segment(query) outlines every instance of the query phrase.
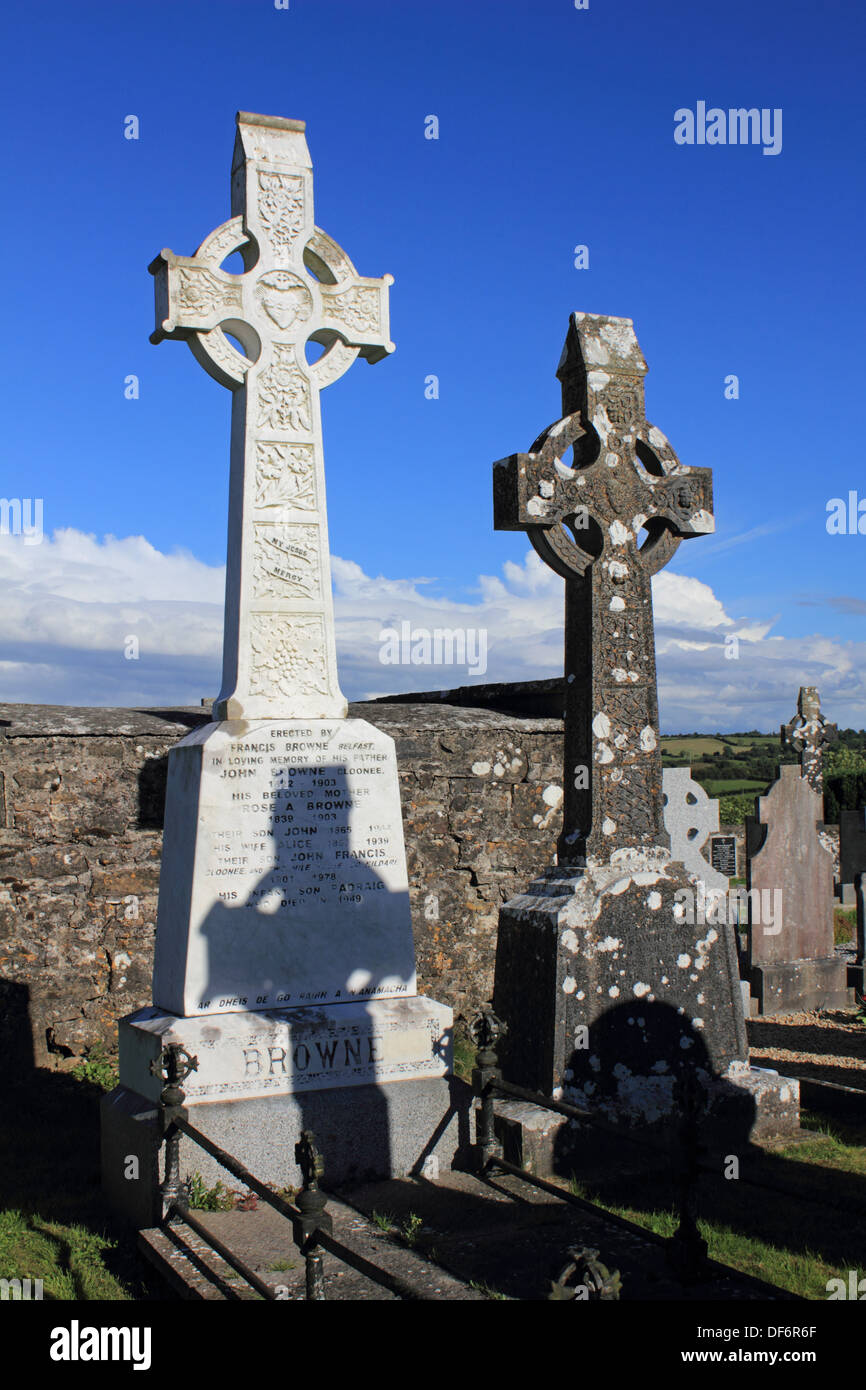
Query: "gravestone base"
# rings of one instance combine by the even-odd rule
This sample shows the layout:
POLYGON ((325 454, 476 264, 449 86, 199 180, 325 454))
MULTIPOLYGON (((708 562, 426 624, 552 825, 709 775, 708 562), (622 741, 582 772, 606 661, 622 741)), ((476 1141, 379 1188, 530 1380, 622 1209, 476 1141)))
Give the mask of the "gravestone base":
MULTIPOLYGON (((668 1127, 671 1115, 659 1115, 653 1125, 637 1124, 628 1105, 605 1104, 601 1113, 606 1122, 624 1127, 622 1139, 608 1130, 600 1131, 590 1123, 569 1120, 528 1102, 498 1101, 495 1106, 495 1130, 506 1160, 539 1177, 581 1176, 581 1164, 597 1163, 600 1153, 607 1152, 611 1161, 641 1162, 644 1155, 649 1162, 653 1155, 625 1137, 633 1126, 637 1137, 661 1141, 671 1137, 668 1127)), ((724 1074, 709 1081, 706 1090, 706 1109, 699 1121, 699 1138, 708 1155, 730 1152, 732 1143, 792 1140, 800 1135, 800 1081, 782 1076, 776 1072, 735 1061, 724 1074)))
POLYGON ((844 959, 839 955, 822 959, 807 959, 751 965, 750 982, 753 998, 757 999, 758 1013, 763 1016, 804 1012, 824 1008, 852 1008, 854 1003, 853 991, 849 987, 848 968, 844 959))
POLYGON ((866 963, 856 961, 847 963, 846 972, 846 978, 848 989, 854 991, 856 995, 862 998, 866 995, 866 963))
MULTIPOLYGON (((149 1069, 165 1044, 178 1042, 200 1065, 184 1082, 189 1122, 265 1182, 281 1187, 301 1184, 293 1150, 304 1129, 312 1129, 326 1166, 324 1185, 415 1175, 433 1179, 469 1154, 471 1091, 451 1075, 451 1009, 422 997, 289 1010, 181 1018, 150 1007, 120 1021, 120 1085, 102 1102, 102 1185, 111 1207, 131 1221, 144 1226, 160 1218, 158 1101, 162 1083, 149 1069)), ((199 1173, 207 1187, 221 1179, 230 1188, 239 1184, 207 1154, 183 1135, 181 1143, 181 1176, 199 1173)))
POLYGON ((500 910, 493 1010, 508 1028, 498 1050, 505 1080, 580 1105, 610 1100, 630 1105, 646 1124, 671 1108, 675 1079, 692 1068, 709 1077, 721 1075, 733 1061, 746 1061, 748 1051, 734 932, 730 925, 688 920, 689 904, 699 902, 695 878, 663 848, 617 850, 608 861, 581 868, 550 869, 500 910))

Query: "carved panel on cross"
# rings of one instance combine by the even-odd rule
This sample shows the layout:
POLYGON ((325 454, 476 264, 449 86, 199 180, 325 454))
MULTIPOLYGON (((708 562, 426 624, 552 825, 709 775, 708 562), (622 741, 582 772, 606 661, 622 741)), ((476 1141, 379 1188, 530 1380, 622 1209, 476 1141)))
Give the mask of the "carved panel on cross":
POLYGON ((295 257, 295 244, 304 228, 304 178, 298 175, 259 169, 257 175, 259 190, 258 217, 268 237, 273 260, 277 262, 291 262, 295 257))
POLYGON ((259 378, 257 427, 276 431, 287 430, 309 433, 312 429, 312 408, 309 382, 297 364, 294 346, 276 343, 273 349, 273 361, 262 372, 259 378))
POLYGON ((324 632, 322 618, 268 613, 253 613, 251 617, 251 639, 252 659, 250 675, 250 690, 252 694, 289 699, 294 695, 308 696, 327 693, 328 686, 324 655, 324 632))
POLYGON ((320 575, 319 530, 315 525, 275 525, 256 522, 254 530, 254 598, 297 599, 314 600, 320 596, 320 575))
POLYGON ((256 476, 255 505, 257 509, 292 509, 313 511, 317 507, 314 454, 312 446, 287 442, 259 442, 256 446, 256 476))

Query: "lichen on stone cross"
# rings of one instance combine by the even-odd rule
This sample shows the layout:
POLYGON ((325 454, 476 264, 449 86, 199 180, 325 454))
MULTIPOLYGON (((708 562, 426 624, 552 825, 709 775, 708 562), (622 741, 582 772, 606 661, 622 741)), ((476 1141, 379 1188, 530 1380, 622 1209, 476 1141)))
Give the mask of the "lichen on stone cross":
POLYGON ((558 847, 559 864, 605 862, 616 849, 670 847, 663 816, 651 578, 672 557, 682 539, 713 531, 711 471, 682 465, 664 435, 645 419, 643 379, 647 369, 630 320, 574 313, 557 373, 562 385, 563 416, 540 435, 527 454, 515 454, 494 465, 495 528, 525 531, 537 552, 566 582, 565 667, 565 734, 563 828, 558 847), (563 460, 573 445, 573 465, 563 460))
POLYGON ((360 277, 348 256, 313 220, 312 166, 301 121, 239 112, 232 170, 230 219, 209 235, 191 258, 164 250, 149 267, 155 278, 157 328, 150 340, 183 339, 210 375, 232 391, 231 468, 223 680, 213 719, 344 717, 348 710, 337 677, 325 495, 319 391, 344 373, 359 355, 374 363, 390 353, 388 295, 392 277, 360 277), (245 269, 240 275, 220 268, 234 251, 240 251, 245 269), (310 339, 325 349, 313 363, 307 361, 306 346, 310 339))
POLYGON ((781 727, 781 743, 783 748, 792 748, 798 755, 802 776, 819 795, 823 795, 823 760, 825 748, 837 740, 837 725, 826 723, 821 712, 819 692, 816 687, 800 687, 798 699, 798 713, 788 724, 781 727))

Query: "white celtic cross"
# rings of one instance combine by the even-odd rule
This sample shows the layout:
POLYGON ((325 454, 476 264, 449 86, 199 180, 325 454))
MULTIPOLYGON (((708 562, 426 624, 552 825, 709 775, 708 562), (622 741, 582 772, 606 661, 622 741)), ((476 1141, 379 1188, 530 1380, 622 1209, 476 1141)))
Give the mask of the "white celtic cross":
POLYGON ((337 679, 319 391, 344 373, 359 354, 374 363, 395 349, 389 338, 388 289, 394 278, 362 278, 339 245, 313 224, 312 166, 301 121, 239 112, 232 170, 231 218, 210 234, 191 258, 164 250, 149 267, 155 278, 157 328, 150 340, 183 339, 210 375, 233 392, 228 555, 222 688, 214 706, 213 719, 343 718, 348 710, 337 679), (221 270, 222 261, 239 249, 246 269, 239 276, 221 270), (305 348, 310 339, 326 350, 309 364, 305 348), (227 334, 241 342, 241 353, 227 334))

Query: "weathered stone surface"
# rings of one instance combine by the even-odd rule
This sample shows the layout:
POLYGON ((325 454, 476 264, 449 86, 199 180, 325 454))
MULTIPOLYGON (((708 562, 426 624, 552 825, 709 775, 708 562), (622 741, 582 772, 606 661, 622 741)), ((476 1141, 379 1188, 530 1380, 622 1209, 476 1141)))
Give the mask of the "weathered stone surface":
POLYGON ((798 713, 787 725, 783 725, 780 732, 782 748, 794 749, 798 753, 801 775, 818 794, 823 796, 823 750, 837 739, 837 726, 826 722, 821 712, 819 692, 816 687, 801 687, 798 696, 798 713))
POLYGON ((709 888, 728 889, 728 877, 713 867, 701 851, 713 831, 717 831, 719 826, 719 805, 692 779, 690 768, 672 768, 663 770, 664 824, 670 837, 672 858, 681 862, 709 888))
POLYGON ((406 1000, 380 1000, 306 1008, 217 1014, 196 1018, 182 1018, 155 1008, 142 1010, 120 1022, 120 1062, 122 1079, 129 1088, 154 1102, 159 1099, 162 1083, 149 1069, 165 1045, 176 1042, 198 1059, 198 1068, 183 1084, 188 1105, 365 1085, 379 1085, 396 1080, 445 1076, 452 1068, 452 1010, 433 1001, 417 997, 406 1000))
POLYGON ((683 921, 677 894, 694 889, 694 878, 662 852, 654 859, 639 851, 617 851, 609 864, 581 872, 551 869, 505 905, 500 915, 494 1008, 509 1026, 499 1050, 507 1076, 518 1084, 550 1094, 564 1093, 579 1103, 609 1104, 627 1113, 631 1122, 651 1122, 672 1105, 674 1086, 683 1065, 697 1066, 707 1080, 748 1055, 735 949, 730 927, 683 921))
POLYGON ((833 901, 834 859, 819 837, 823 810, 821 793, 802 775, 797 764, 780 766, 780 775, 766 796, 757 799, 757 816, 747 819, 747 884, 749 891, 749 957, 751 990, 764 1014, 846 1005, 848 1001, 845 962, 834 954, 833 901))
MULTIPOLYGON (((705 1088, 733 1063, 747 1058, 747 1045, 733 929, 704 923, 695 900, 697 880, 715 877, 703 859, 687 867, 673 851, 663 816, 651 578, 672 556, 682 539, 713 531, 711 473, 682 465, 664 435, 645 419, 643 384, 646 367, 630 320, 574 314, 559 367, 564 416, 540 435, 528 454, 513 455, 493 466, 495 527, 525 530, 537 552, 566 582, 565 713, 562 826, 556 867, 541 875, 500 910, 493 1008, 507 1026, 500 1053, 506 1078, 531 1088, 603 1108, 628 1123, 653 1123, 674 1114, 684 1077, 697 1077, 705 1088), (573 444, 573 467, 562 461, 573 444)), ((672 807, 680 856, 689 853, 688 828, 672 807)))
MULTIPOLYGON (((156 891, 134 892, 132 877, 151 884, 161 855, 167 753, 191 729, 209 722, 209 709, 166 709, 159 712, 104 708, 68 710, 63 707, 0 705, 7 736, 0 741, 0 770, 6 775, 9 827, 0 829, 0 986, 4 986, 3 1057, 10 1058, 13 1041, 43 1065, 69 1066, 91 1046, 116 1047, 116 1018, 149 1004, 156 908, 156 891), (51 760, 73 802, 74 814, 62 823, 50 815, 53 790, 19 793, 18 782, 36 763, 51 760), (66 928, 73 922, 88 923, 96 932, 94 951, 86 962, 74 949, 66 928), (108 798, 124 809, 120 828, 109 829, 103 815, 108 798), (126 875, 131 894, 118 892, 126 875)), ((420 988, 467 1014, 492 994, 498 909, 552 852, 562 819, 555 793, 561 790, 562 725, 560 720, 514 717, 489 710, 408 703, 364 703, 351 706, 351 715, 369 720, 395 739, 409 874, 409 890, 420 988), (479 871, 466 859, 465 801, 468 787, 482 815, 486 839, 506 868, 479 871), (504 786, 493 770, 502 743, 523 747, 530 764, 526 780, 504 786), (476 762, 490 763, 490 773, 473 773, 476 762), (438 768, 432 779, 419 769, 438 768)))
POLYGON ((496 529, 524 530, 542 559, 566 580, 566 632, 564 821, 558 847, 559 864, 602 861, 619 848, 667 846, 663 820, 651 577, 670 560, 682 539, 713 531, 710 470, 682 466, 665 436, 645 419, 643 384, 646 366, 630 321, 576 313, 572 318, 559 368, 564 416, 539 435, 528 454, 515 454, 494 465, 494 508, 496 529), (570 446, 574 448, 573 467, 562 461, 570 446))
POLYGON ((817 834, 822 814, 821 797, 793 764, 780 766, 780 776, 766 795, 757 799, 758 816, 748 820, 747 888, 779 894, 780 917, 766 927, 755 921, 752 933, 751 955, 752 963, 779 962, 810 958, 825 958, 833 955, 833 861, 817 834))
POLYGON ((843 902, 848 898, 853 900, 856 911, 856 952, 854 961, 848 966, 847 982, 860 998, 866 997, 866 809, 841 811, 839 833, 839 877, 841 882, 843 902), (847 896, 844 890, 850 886, 847 896))
MULTIPOLYGON (((407 1080, 399 1085, 363 1086, 248 1099, 241 1103, 212 1101, 194 1108, 194 1122, 213 1142, 227 1150, 264 1181, 278 1187, 299 1186, 302 1178, 295 1159, 295 1145, 303 1130, 312 1129, 327 1160, 328 1184, 350 1183, 377 1177, 389 1170, 394 1178, 447 1170, 455 1159, 467 1159, 473 1137, 471 1130, 472 1092, 454 1077, 407 1080)), ((103 1190, 114 1210, 137 1225, 144 1214, 152 1223, 161 1216, 154 1195, 161 1140, 154 1103, 120 1085, 102 1099, 101 1110, 103 1190), (138 1157, 141 1179, 134 1183, 123 1178, 130 1154, 138 1157)), ((221 1181, 234 1188, 238 1184, 218 1163, 184 1136, 180 1148, 181 1175, 185 1177, 198 1172, 206 1185, 221 1181)))

